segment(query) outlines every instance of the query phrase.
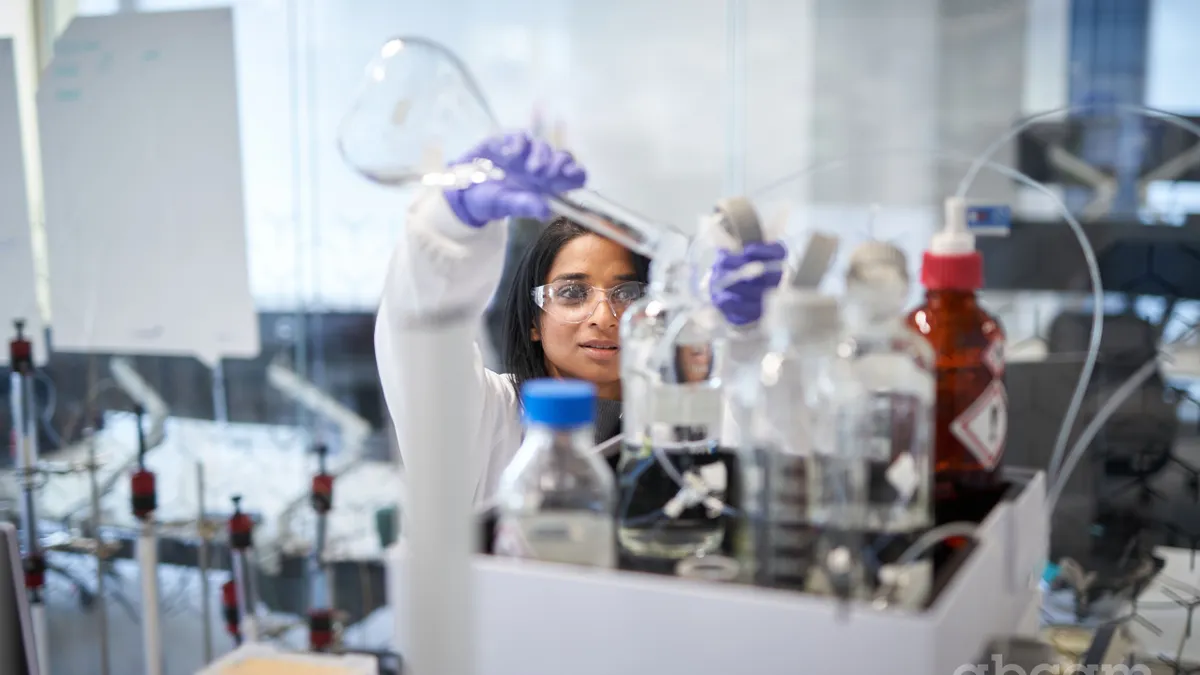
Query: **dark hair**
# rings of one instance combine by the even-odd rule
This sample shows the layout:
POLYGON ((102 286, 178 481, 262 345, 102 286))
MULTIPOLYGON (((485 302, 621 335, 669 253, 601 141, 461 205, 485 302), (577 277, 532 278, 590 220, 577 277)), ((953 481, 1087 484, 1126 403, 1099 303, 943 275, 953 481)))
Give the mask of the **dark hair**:
MULTIPOLYGON (((530 338, 531 329, 540 326, 541 310, 533 300, 532 289, 543 284, 560 250, 571 241, 586 234, 592 234, 590 230, 564 217, 559 217, 550 222, 531 247, 524 252, 516 268, 505 299, 501 345, 506 372, 512 375, 517 393, 526 380, 550 377, 546 368, 544 351, 541 342, 530 338)), ((631 252, 635 276, 638 281, 647 282, 649 273, 649 259, 631 252)))

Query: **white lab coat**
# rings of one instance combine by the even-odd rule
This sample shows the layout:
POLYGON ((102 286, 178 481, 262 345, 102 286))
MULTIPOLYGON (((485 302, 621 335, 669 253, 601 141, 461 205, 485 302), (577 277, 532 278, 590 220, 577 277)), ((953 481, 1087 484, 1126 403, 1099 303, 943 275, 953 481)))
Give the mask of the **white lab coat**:
MULTIPOLYGON (((482 228, 473 228, 456 219, 440 190, 426 190, 419 193, 409 209, 403 233, 393 250, 375 329, 376 358, 388 410, 402 410, 407 398, 421 393, 402 390, 403 370, 428 354, 414 353, 405 342, 405 331, 398 329, 407 319, 434 314, 446 308, 466 308, 481 319, 499 283, 506 249, 507 229, 497 222, 482 228)), ((468 353, 451 357, 474 360, 477 376, 462 394, 463 410, 479 412, 462 416, 461 422, 470 425, 469 463, 464 469, 464 477, 475 482, 475 501, 479 504, 492 496, 501 473, 513 457, 521 442, 520 403, 510 377, 485 369, 480 349, 477 345, 468 353)), ((403 438, 400 416, 391 414, 399 437, 403 438)), ((401 457, 416 450, 400 444, 401 457)))

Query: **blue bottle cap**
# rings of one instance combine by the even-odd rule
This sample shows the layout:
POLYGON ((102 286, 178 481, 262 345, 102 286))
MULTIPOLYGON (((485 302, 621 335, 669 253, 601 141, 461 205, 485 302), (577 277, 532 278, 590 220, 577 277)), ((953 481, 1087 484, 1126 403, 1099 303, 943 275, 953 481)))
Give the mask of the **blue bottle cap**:
POLYGON ((594 421, 596 389, 592 383, 576 380, 538 379, 526 382, 522 388, 522 397, 526 418, 529 423, 547 425, 557 427, 574 427, 590 424, 594 421))

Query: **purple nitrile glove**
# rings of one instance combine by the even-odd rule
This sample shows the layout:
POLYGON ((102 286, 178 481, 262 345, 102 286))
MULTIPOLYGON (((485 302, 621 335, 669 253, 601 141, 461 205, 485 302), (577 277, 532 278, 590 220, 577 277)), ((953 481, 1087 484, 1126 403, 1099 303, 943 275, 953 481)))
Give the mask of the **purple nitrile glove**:
POLYGON ((785 260, 787 253, 785 246, 778 242, 768 243, 752 243, 745 245, 741 252, 735 253, 723 249, 718 252, 717 259, 713 266, 709 285, 712 302, 732 325, 743 326, 757 321, 763 313, 765 293, 779 284, 782 277, 782 266, 778 264, 785 260), (731 278, 747 264, 755 262, 764 263, 770 266, 763 273, 747 279, 739 279, 730 283, 731 278))
POLYGON ((450 189, 445 191, 446 198, 455 215, 465 224, 478 228, 493 220, 514 217, 548 219, 551 214, 545 195, 555 194, 582 187, 586 181, 586 172, 575 161, 570 153, 556 150, 547 143, 524 132, 517 132, 491 138, 469 151, 450 165, 464 164, 479 159, 487 159, 504 172, 505 179, 490 180, 461 189, 450 189))

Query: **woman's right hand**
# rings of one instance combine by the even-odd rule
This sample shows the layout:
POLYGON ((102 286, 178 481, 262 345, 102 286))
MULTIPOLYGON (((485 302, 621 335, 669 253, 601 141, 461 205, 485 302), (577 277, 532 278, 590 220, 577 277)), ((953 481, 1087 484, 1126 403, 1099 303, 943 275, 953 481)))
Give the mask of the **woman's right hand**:
POLYGON ((552 215, 545 196, 583 187, 586 181, 586 172, 568 152, 556 150, 547 143, 524 132, 517 132, 491 138, 469 151, 451 165, 465 164, 478 159, 488 159, 505 174, 505 178, 488 180, 462 189, 445 190, 446 199, 458 219, 472 227, 482 227, 489 221, 513 217, 547 219, 552 215))

